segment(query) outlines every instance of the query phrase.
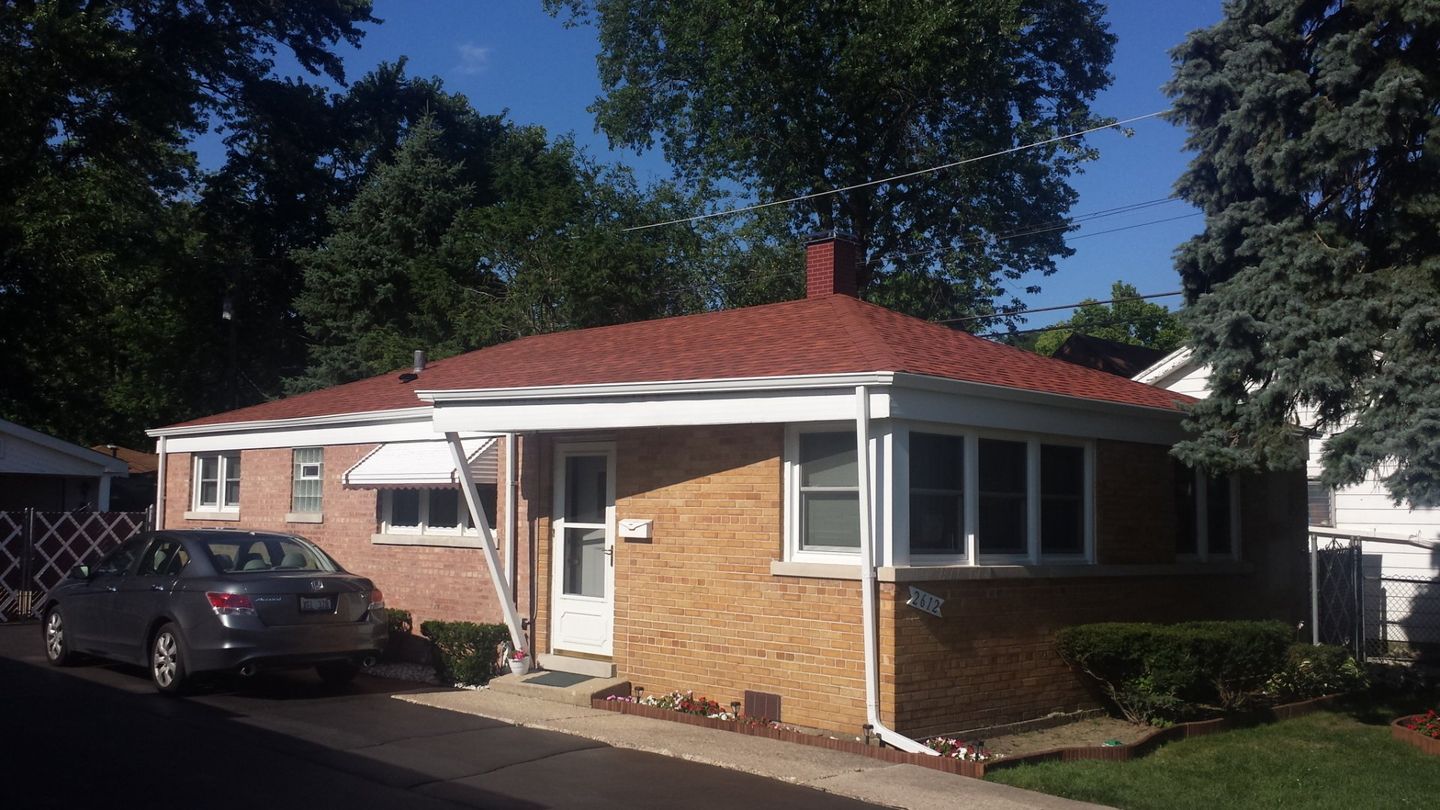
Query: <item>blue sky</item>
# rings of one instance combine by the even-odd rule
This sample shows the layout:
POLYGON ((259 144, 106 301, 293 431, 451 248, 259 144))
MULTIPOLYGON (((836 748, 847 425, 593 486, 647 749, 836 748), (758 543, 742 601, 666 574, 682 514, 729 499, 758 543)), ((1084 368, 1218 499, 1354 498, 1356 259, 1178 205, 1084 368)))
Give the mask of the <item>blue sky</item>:
MULTIPOLYGON (((464 93, 482 114, 506 109, 515 122, 542 125, 553 134, 570 132, 597 158, 630 164, 642 180, 661 179, 670 173, 661 155, 611 152, 586 109, 600 91, 595 65, 597 43, 590 27, 568 28, 544 13, 538 0, 481 4, 470 0, 376 0, 376 14, 384 23, 370 28, 359 49, 341 49, 349 78, 359 77, 380 62, 408 56, 410 74, 441 77, 449 91, 464 93)), ((1171 257, 1175 247, 1201 228, 1199 215, 1146 226, 1141 224, 1196 213, 1186 203, 1172 202, 1125 214, 1094 219, 1070 235, 1076 254, 1061 262, 1059 272, 1047 278, 1011 283, 1017 292, 1033 282, 1043 288, 1040 294, 1022 296, 1030 307, 1069 304, 1085 297, 1107 299, 1112 282, 1125 279, 1147 294, 1179 289, 1171 257)), ((1175 3, 1150 0, 1114 0, 1106 18, 1118 39, 1112 70, 1115 82, 1095 103, 1097 113, 1122 119, 1167 109, 1168 101, 1159 89, 1172 74, 1168 52, 1192 30, 1214 24, 1221 18, 1221 0, 1175 3)), ((1188 159, 1183 150, 1183 132, 1165 121, 1152 119, 1134 124, 1132 138, 1110 130, 1089 137, 1102 156, 1073 181, 1081 199, 1072 211, 1076 216, 1167 197, 1188 159)), ((1029 325, 1043 325, 1069 314, 1061 312, 1033 315, 1029 325)), ((1158 301, 1174 307, 1179 298, 1158 301)))

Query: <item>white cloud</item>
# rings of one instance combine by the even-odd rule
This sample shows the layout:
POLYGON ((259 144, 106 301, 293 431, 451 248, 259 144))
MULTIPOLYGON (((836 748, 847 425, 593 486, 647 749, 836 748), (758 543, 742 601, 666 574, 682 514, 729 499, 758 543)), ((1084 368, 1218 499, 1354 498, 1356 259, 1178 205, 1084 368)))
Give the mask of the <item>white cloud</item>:
POLYGON ((460 59, 452 71, 464 75, 477 75, 483 73, 488 69, 491 52, 491 48, 476 45, 472 43, 464 43, 456 47, 460 59))

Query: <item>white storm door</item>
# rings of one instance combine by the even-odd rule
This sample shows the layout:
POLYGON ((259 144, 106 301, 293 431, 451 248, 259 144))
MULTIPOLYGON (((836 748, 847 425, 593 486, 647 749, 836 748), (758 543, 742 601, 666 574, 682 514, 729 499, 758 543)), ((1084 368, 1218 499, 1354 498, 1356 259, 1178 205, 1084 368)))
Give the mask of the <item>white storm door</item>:
POLYGON ((614 600, 614 551, 615 447, 609 444, 562 445, 557 448, 552 553, 552 594, 551 647, 554 653, 572 652, 607 657, 612 655, 614 600))

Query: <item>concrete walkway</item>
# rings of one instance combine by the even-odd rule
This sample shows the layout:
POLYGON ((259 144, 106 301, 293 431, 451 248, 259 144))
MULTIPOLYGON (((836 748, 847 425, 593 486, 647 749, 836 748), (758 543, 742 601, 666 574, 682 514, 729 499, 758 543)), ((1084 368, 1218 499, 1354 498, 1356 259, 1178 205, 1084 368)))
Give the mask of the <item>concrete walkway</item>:
POLYGON ((950 808, 1013 810, 1020 808, 1084 808, 1090 805, 912 765, 896 765, 860 756, 751 736, 509 694, 492 689, 395 695, 396 699, 497 720, 518 726, 563 733, 600 741, 614 747, 632 749, 750 773, 882 805, 915 810, 950 808))

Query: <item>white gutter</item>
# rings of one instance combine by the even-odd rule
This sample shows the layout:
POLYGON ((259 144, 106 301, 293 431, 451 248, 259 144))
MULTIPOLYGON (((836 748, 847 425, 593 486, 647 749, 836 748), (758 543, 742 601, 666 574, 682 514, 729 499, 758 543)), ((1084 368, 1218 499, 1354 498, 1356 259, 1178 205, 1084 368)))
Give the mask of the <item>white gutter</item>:
POLYGON ((160 530, 164 528, 165 520, 165 501, 167 466, 166 437, 160 436, 157 442, 157 453, 158 457, 157 472, 157 486, 153 529, 160 530))
POLYGON ((869 453, 869 398, 867 385, 860 385, 855 388, 857 409, 856 426, 862 606, 862 629, 864 644, 866 706, 868 723, 883 742, 910 753, 938 756, 938 752, 887 727, 881 720, 879 710, 879 679, 877 645, 877 628, 875 604, 876 581, 870 503, 872 489, 869 453))
POLYGON ((166 427, 145 430, 146 435, 156 439, 171 436, 193 436, 219 433, 282 430, 310 427, 324 427, 342 425, 368 425, 374 423, 421 421, 429 417, 432 409, 427 406, 417 406, 409 408, 274 419, 211 423, 199 425, 166 427))
POLYGON ((473 524, 479 532, 491 579, 509 631, 514 649, 528 651, 509 587, 499 559, 491 526, 481 506, 475 482, 466 462, 466 456, 458 432, 447 432, 445 436, 451 451, 466 502, 473 524))

